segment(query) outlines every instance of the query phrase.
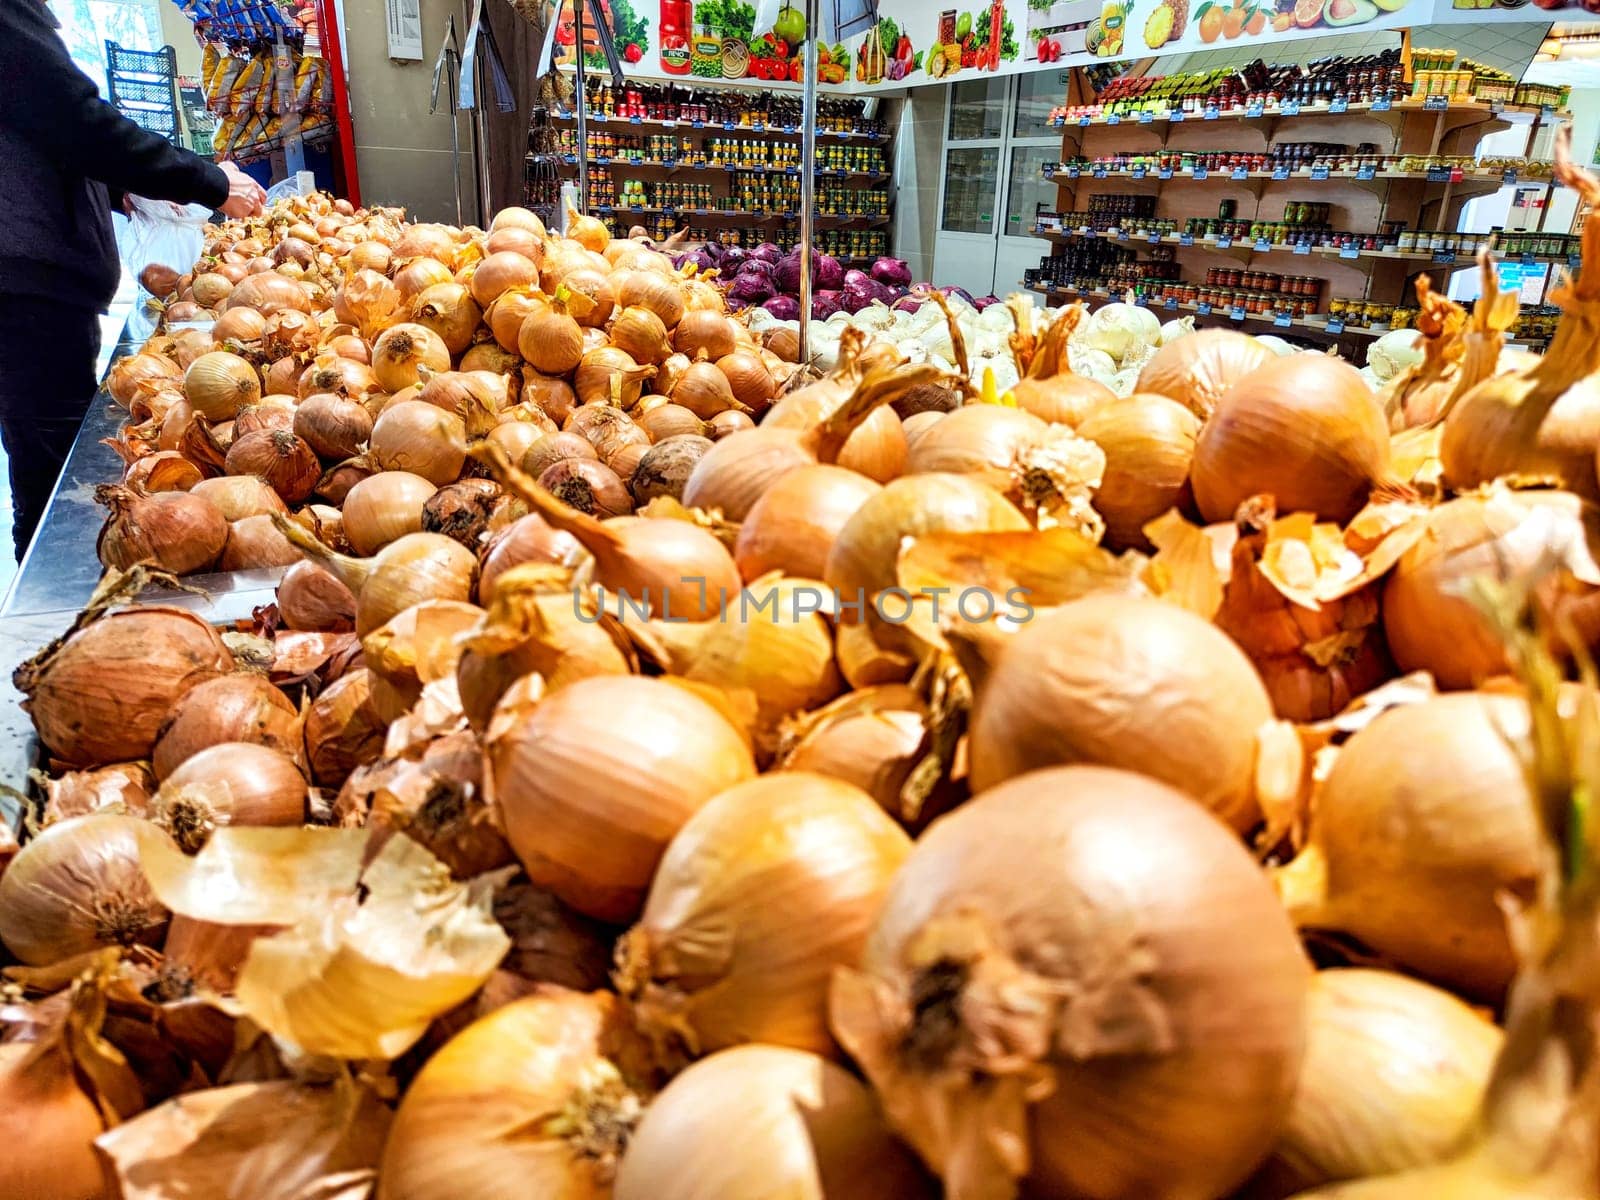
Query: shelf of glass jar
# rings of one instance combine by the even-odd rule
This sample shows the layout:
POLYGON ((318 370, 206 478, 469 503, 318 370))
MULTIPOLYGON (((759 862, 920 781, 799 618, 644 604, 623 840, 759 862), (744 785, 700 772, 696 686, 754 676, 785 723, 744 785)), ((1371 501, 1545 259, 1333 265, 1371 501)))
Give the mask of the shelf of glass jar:
POLYGON ((1560 262, 1575 268, 1580 264, 1576 236, 1553 234, 1457 234, 1428 231, 1386 231, 1382 233, 1351 233, 1306 230, 1306 237, 1335 239, 1331 245, 1302 240, 1278 240, 1282 232, 1296 229, 1282 223, 1238 222, 1200 217, 1187 224, 1270 225, 1272 232, 1259 236, 1247 232, 1242 235, 1197 230, 1178 234, 1172 221, 1150 218, 1133 227, 1098 227, 1070 222, 1066 219, 1087 214, 1064 214, 1060 228, 1043 222, 1033 230, 1036 237, 1056 242, 1089 236, 1120 243, 1158 245, 1197 246, 1209 250, 1325 256, 1349 260, 1372 259, 1398 259, 1444 263, 1469 262, 1482 245, 1494 239, 1504 259, 1526 265, 1560 262), (1549 250, 1523 249, 1530 241, 1549 250), (1427 238, 1428 248, 1418 248, 1416 241, 1427 238), (1413 240, 1410 249, 1405 248, 1408 235, 1413 240))
POLYGON ((1226 108, 1206 107, 1189 113, 1181 109, 1157 112, 1145 109, 1120 113, 1088 112, 1075 109, 1052 119, 1050 124, 1057 128, 1128 124, 1178 123, 1189 121, 1252 120, 1267 117, 1302 117, 1335 116, 1351 113, 1470 113, 1493 117, 1538 117, 1547 121, 1570 121, 1571 113, 1547 106, 1523 105, 1506 102, 1485 102, 1449 96, 1435 95, 1395 100, 1379 100, 1366 102, 1334 100, 1327 103, 1244 104, 1226 108))
MULTIPOLYGON (((797 124, 768 125, 758 122, 747 124, 731 121, 714 122, 699 120, 662 119, 633 117, 602 117, 590 115, 587 122, 590 126, 602 125, 611 128, 633 128, 648 127, 677 130, 685 129, 719 131, 758 136, 766 138, 799 141, 803 132, 797 124)), ((817 128, 818 142, 857 140, 871 142, 888 142, 892 136, 884 130, 859 128, 853 130, 817 128)), ((576 114, 555 112, 551 119, 564 123, 576 123, 576 114)))
MULTIPOLYGON (((696 163, 673 160, 657 160, 619 156, 613 157, 591 156, 588 163, 594 167, 624 166, 631 167, 660 168, 672 173, 689 170, 730 172, 742 170, 759 170, 798 178, 800 171, 798 166, 747 165, 741 162, 718 162, 696 163)), ((813 172, 816 178, 860 179, 872 182, 887 182, 891 177, 886 173, 819 167, 813 172)), ((553 156, 560 165, 575 167, 578 159, 572 153, 553 156)))
MULTIPOLYGON (((747 212, 740 210, 703 207, 643 205, 591 205, 588 210, 595 215, 606 216, 614 213, 716 218, 728 220, 737 218, 753 224, 781 221, 797 221, 800 215, 797 211, 747 212)), ((818 213, 813 218, 820 226, 829 228, 856 225, 867 227, 886 227, 892 220, 891 215, 865 216, 844 216, 818 213)))
MULTIPOLYGON (((672 173, 683 170, 757 170, 796 177, 800 174, 801 148, 798 144, 723 137, 700 138, 667 134, 633 135, 590 130, 587 136, 588 160, 591 166, 621 165, 662 169, 672 173)), ((889 176, 884 146, 857 144, 829 144, 816 147, 816 175, 820 177, 864 179, 886 181, 889 176)), ((575 167, 577 163, 577 139, 575 130, 567 129, 558 134, 554 160, 575 167)))
MULTIPOLYGON (((709 242, 724 246, 742 246, 759 242, 771 242, 787 253, 799 243, 798 227, 765 230, 746 239, 746 230, 740 227, 705 228, 692 225, 686 226, 659 216, 652 220, 636 221, 628 210, 616 210, 606 218, 614 237, 626 236, 632 228, 641 227, 653 238, 661 242, 676 234, 683 233, 688 244, 709 242)), ((854 229, 816 231, 812 238, 817 250, 837 259, 846 266, 867 266, 889 253, 888 234, 882 231, 854 229)))
MULTIPOLYGON (((1206 151, 1125 156, 1111 161, 1086 159, 1043 165, 1042 176, 1050 182, 1087 178, 1144 180, 1243 181, 1421 180, 1428 183, 1483 183, 1496 187, 1525 182, 1553 184, 1551 164, 1531 159, 1518 164, 1485 169, 1470 159, 1426 160, 1426 156, 1347 156, 1374 160, 1347 169, 1323 163, 1292 167, 1285 163, 1260 165, 1266 155, 1237 155, 1250 161, 1219 166, 1181 161, 1206 156, 1206 151), (1160 161, 1171 156, 1181 159, 1178 163, 1160 161), (1423 159, 1427 165, 1412 165, 1423 159)), ((1231 157, 1238 152, 1218 151, 1231 157)))

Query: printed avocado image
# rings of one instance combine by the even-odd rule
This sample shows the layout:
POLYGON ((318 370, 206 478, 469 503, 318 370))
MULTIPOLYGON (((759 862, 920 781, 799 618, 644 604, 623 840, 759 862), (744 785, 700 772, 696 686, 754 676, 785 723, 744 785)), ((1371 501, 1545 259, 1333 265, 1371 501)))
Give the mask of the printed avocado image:
POLYGON ((1371 0, 1329 0, 1323 15, 1324 23, 1331 27, 1342 27, 1361 24, 1374 19, 1379 11, 1379 6, 1371 0))

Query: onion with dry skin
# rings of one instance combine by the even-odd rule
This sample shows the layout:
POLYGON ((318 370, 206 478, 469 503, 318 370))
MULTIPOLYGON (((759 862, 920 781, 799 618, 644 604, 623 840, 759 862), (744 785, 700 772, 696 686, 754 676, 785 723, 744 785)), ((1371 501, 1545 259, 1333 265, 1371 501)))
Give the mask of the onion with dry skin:
POLYGON ((436 492, 423 504, 423 531, 445 534, 473 551, 479 549, 496 521, 497 516, 509 503, 498 484, 488 479, 470 478, 447 485, 436 492))
POLYGON ((339 461, 355 456, 372 435, 373 419, 364 406, 357 401, 331 394, 313 394, 296 406, 293 417, 293 430, 321 459, 339 461))
POLYGON ((1518 696, 1460 692, 1385 711, 1344 745, 1318 795, 1307 846, 1275 876, 1291 915, 1301 927, 1337 931, 1353 936, 1407 970, 1475 997, 1497 999, 1517 968, 1499 898, 1531 893, 1539 868, 1539 832, 1520 753, 1530 731, 1527 704, 1518 696))
POLYGON ((720 712, 691 692, 660 680, 626 676, 604 676, 580 680, 551 694, 525 713, 504 702, 489 731, 487 750, 492 786, 508 837, 532 879, 581 912, 609 922, 625 921, 637 915, 665 846, 692 814, 719 792, 755 775, 754 763, 744 739, 720 712))
POLYGON ((1356 370, 1340 360, 1317 354, 1293 354, 1270 362, 1236 381, 1221 397, 1199 434, 1190 471, 1195 500, 1203 516, 1212 523, 1231 520, 1241 503, 1257 495, 1273 495, 1280 512, 1311 512, 1328 521, 1347 522, 1365 505, 1374 489, 1399 488, 1390 471, 1390 446, 1386 420, 1372 392, 1356 370))
POLYGON ((200 470, 176 451, 157 451, 134 460, 125 470, 122 481, 124 486, 144 494, 168 491, 188 491, 203 480, 200 470))
POLYGON ((145 606, 97 617, 17 670, 16 686, 29 697, 25 706, 44 745, 56 759, 81 767, 147 759, 169 710, 188 689, 212 677, 233 671, 234 660, 218 635, 202 618, 183 610, 145 606))
POLYGON ((284 693, 259 675, 233 674, 207 680, 188 690, 174 705, 159 734, 152 752, 152 766, 157 779, 164 779, 198 752, 222 743, 252 743, 266 746, 295 758, 300 755, 302 736, 297 710, 284 693))
POLYGON ((293 758, 281 751, 256 742, 220 742, 192 754, 167 776, 152 801, 152 820, 170 833, 185 853, 194 853, 204 845, 216 828, 223 825, 298 826, 306 820, 308 782, 293 758))
POLYGON ((607 466, 597 460, 573 457, 563 459, 553 464, 540 474, 537 483, 560 502, 581 513, 601 519, 627 515, 633 511, 633 498, 622 479, 607 466))
POLYGON ((549 376, 563 376, 576 369, 584 354, 583 333, 578 323, 567 311, 565 303, 559 298, 534 308, 521 324, 517 340, 517 348, 522 357, 539 373, 549 376))
POLYGON ((311 495, 322 475, 322 467, 311 447, 294 433, 283 430, 266 430, 237 438, 228 450, 224 465, 228 474, 254 476, 263 480, 289 505, 299 504, 311 495))
POLYGON ((423 507, 438 489, 429 480, 407 471, 387 470, 362 480, 350 488, 343 500, 344 532, 357 554, 370 556, 404 535, 422 531, 423 507))
POLYGON ((893 874, 910 851, 910 839, 864 791, 826 776, 787 772, 745 782, 717 796, 692 816, 667 847, 639 921, 618 945, 618 982, 646 1034, 693 1057, 745 1042, 763 1042, 830 1055, 836 1052, 826 1022, 826 990, 835 965, 855 965, 893 874), (809 914, 804 923, 793 920, 796 911, 809 914))
POLYGON ((216 507, 203 495, 179 491, 142 495, 117 485, 102 485, 96 489, 96 499, 110 510, 96 541, 97 554, 103 565, 124 571, 139 563, 149 563, 178 575, 196 573, 210 568, 221 554, 228 537, 228 525, 216 507))
POLYGON ((463 421, 453 413, 421 400, 410 400, 390 405, 374 422, 369 442, 372 458, 385 471, 402 471, 421 477, 436 485, 443 485, 459 478, 465 461, 467 434, 463 421))
POLYGON ((212 503, 227 521, 231 522, 258 515, 287 512, 286 506, 275 490, 258 477, 247 475, 226 475, 201 481, 190 490, 190 494, 203 497, 212 503))
MULTIPOLYGON (((467 287, 453 281, 431 286, 416 296, 410 306, 411 320, 417 325, 428 329, 438 336, 450 356, 461 355, 471 344, 482 317, 482 311, 467 287)), ((438 369, 447 370, 448 364, 438 369)))
POLYGON ((629 480, 630 489, 637 503, 644 504, 662 495, 681 500, 695 469, 714 444, 707 438, 691 434, 681 434, 660 439, 643 454, 629 480))
POLYGON ((750 581, 776 569, 787 575, 805 578, 821 578, 826 570, 828 556, 841 530, 860 507, 882 488, 870 478, 837 466, 819 463, 786 472, 745 513, 734 552, 742 577, 750 581))
POLYGON ((302 560, 289 568, 278 583, 276 599, 280 619, 285 627, 292 630, 336 632, 353 631, 356 601, 349 589, 330 572, 314 563, 302 560))
POLYGON ((160 945, 169 914, 155 897, 140 865, 139 830, 150 828, 143 819, 115 813, 99 812, 54 823, 29 841, 0 877, 0 940, 17 960, 32 965, 48 965, 103 946, 160 945))
POLYGON ((1160 395, 1140 393, 1100 407, 1078 426, 1079 435, 1101 447, 1107 462, 1100 486, 1095 490, 1094 507, 1106 521, 1105 545, 1115 550, 1134 549, 1153 550, 1143 527, 1174 507, 1185 507, 1189 498, 1188 475, 1201 422, 1187 408, 1160 395))
POLYGON ((444 340, 431 328, 417 323, 401 323, 388 328, 378 338, 372 348, 372 371, 379 386, 390 394, 423 381, 423 372, 436 373, 449 370, 451 366, 450 352, 444 340))
POLYGON ((1267 346, 1246 334, 1224 329, 1202 329, 1178 338, 1164 346, 1143 366, 1135 386, 1136 393, 1162 395, 1184 406, 1203 421, 1209 418, 1223 395, 1245 376, 1274 360, 1273 352, 1267 346))
POLYGON ((241 407, 257 403, 262 395, 261 381, 254 367, 242 357, 225 351, 216 351, 198 358, 184 374, 184 394, 191 406, 208 420, 221 421, 233 418, 241 407))
POLYGON ((617 1161, 651 1093, 652 1070, 617 998, 601 991, 590 995, 550 988, 502 1007, 467 1027, 430 1058, 406 1092, 386 1144, 375 1200, 497 1200, 511 1189, 564 1200, 608 1200, 617 1161))
POLYGON ((1229 637, 1198 616, 1167 601, 1110 593, 1086 596, 1029 621, 1005 644, 996 661, 979 681, 969 737, 972 787, 980 792, 1024 773, 1057 764, 1094 764, 1139 772, 1186 792, 1233 829, 1244 833, 1260 818, 1255 779, 1259 735, 1274 717, 1270 700, 1251 662, 1229 637))
POLYGON ((1184 795, 1148 778, 1101 768, 1069 768, 1028 774, 981 795, 931 826, 895 877, 859 969, 836 973, 830 1004, 833 1031, 871 1080, 893 1127, 943 1179, 949 1197, 1010 1197, 1025 1178, 1032 1194, 1144 1198, 1226 1196, 1269 1150, 1286 1115, 1301 1063, 1309 971, 1294 933, 1257 866, 1235 838, 1184 795))
POLYGON ((306 755, 315 782, 324 787, 338 788, 354 769, 377 760, 382 755, 387 723, 377 714, 371 703, 373 676, 366 668, 358 668, 342 675, 319 694, 308 708, 304 727, 306 755))
POLYGON ((775 1046, 753 1045, 726 1050, 688 1068, 650 1105, 622 1160, 615 1187, 615 1200, 698 1200, 711 1197, 782 1200, 930 1200, 935 1191, 888 1129, 868 1089, 845 1070, 816 1055, 775 1046))

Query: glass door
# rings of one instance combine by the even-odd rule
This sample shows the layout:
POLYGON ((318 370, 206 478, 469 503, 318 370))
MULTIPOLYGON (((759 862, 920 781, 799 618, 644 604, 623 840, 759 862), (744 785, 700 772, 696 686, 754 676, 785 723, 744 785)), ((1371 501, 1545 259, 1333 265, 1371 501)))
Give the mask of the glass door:
POLYGON ((1060 158, 1061 136, 1048 124, 1049 112, 1066 93, 1066 75, 1050 72, 1003 79, 973 80, 953 84, 944 147, 939 229, 935 250, 934 277, 939 283, 959 285, 976 296, 1007 293, 1020 289, 1023 271, 1037 264, 1049 245, 1032 236, 1039 207, 1054 208, 1057 189, 1041 177, 1042 165, 1060 158))

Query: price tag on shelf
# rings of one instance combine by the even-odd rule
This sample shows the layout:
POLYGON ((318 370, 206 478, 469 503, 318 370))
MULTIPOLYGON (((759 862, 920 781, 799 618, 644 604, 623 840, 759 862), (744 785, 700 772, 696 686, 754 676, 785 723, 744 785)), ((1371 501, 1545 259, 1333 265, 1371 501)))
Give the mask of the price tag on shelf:
POLYGON ((575 165, 577 161, 576 155, 562 155, 562 161, 566 164, 571 165, 575 165))
POLYGON ((1338 257, 1341 259, 1359 259, 1361 252, 1358 246, 1345 246, 1340 248, 1338 257))
POLYGON ((641 212, 644 210, 644 206, 640 204, 633 204, 629 206, 631 211, 636 212, 641 212))
POLYGON ((1236 167, 1231 171, 1230 178, 1235 181, 1246 180, 1250 177, 1247 169, 1243 167, 1236 167))
POLYGON ((730 121, 724 121, 722 124, 722 128, 727 131, 733 131, 736 127, 735 123, 730 121))
POLYGON ((1348 102, 1346 98, 1339 97, 1332 100, 1329 105, 1329 110, 1330 114, 1342 114, 1348 112, 1348 102))
POLYGON ((1311 247, 1309 243, 1303 242, 1297 242, 1292 249, 1292 253, 1296 255, 1309 256, 1311 252, 1311 247))
POLYGON ((1211 315, 1212 311, 1212 304, 1202 301, 1197 304, 1196 310, 1199 315, 1204 316, 1211 315))
POLYGON ((1330 175, 1329 167, 1324 166, 1312 167, 1310 178, 1314 181, 1325 181, 1329 179, 1330 175))
POLYGON ((1158 232, 1153 232, 1148 235, 1148 243, 1152 245, 1160 245, 1162 241, 1162 235, 1158 232))
POLYGON ((1502 172, 1501 181, 1503 185, 1509 185, 1517 183, 1519 178, 1517 170, 1511 169, 1502 172))
POLYGON ((1138 123, 1142 125, 1153 123, 1154 114, 1146 109, 1138 114, 1138 123))
POLYGON ((1092 122, 1092 118, 1085 116, 1081 116, 1077 122, 1079 127, 1086 127, 1090 126, 1092 122))
POLYGON ((1110 113, 1106 118, 1106 125, 1119 125, 1121 122, 1121 115, 1116 113, 1110 113))
POLYGON ((1273 323, 1275 327, 1286 328, 1292 326, 1292 317, 1290 313, 1280 313, 1275 314, 1273 323))
POLYGON ((1092 174, 1095 179, 1106 179, 1109 173, 1105 167, 1101 166, 1093 169, 1092 174))
POLYGON ((1115 240, 1120 241, 1128 241, 1128 232, 1124 229, 1118 228, 1115 232, 1115 240))
POLYGON ((1168 180, 1173 178, 1173 170, 1169 167, 1160 167, 1157 174, 1159 180, 1168 180))
POLYGON ((1175 311, 1178 307, 1176 297, 1167 297, 1163 302, 1163 308, 1169 311, 1175 311))
POLYGON ((1182 109, 1171 109, 1168 114, 1169 121, 1176 123, 1180 123, 1185 120, 1185 115, 1182 109))
POLYGON ((1260 101, 1246 105, 1245 115, 1247 119, 1256 119, 1264 116, 1264 105, 1260 101))
POLYGON ((1188 233, 1179 234, 1179 246, 1194 246, 1194 238, 1192 234, 1188 233))
POLYGON ((668 129, 676 129, 678 122, 673 119, 661 120, 661 127, 668 129))
POLYGON ((630 116, 629 121, 630 125, 638 125, 642 124, 641 118, 637 116, 630 116))
POLYGON ((1553 106, 1547 105, 1541 105, 1541 117, 1547 119, 1554 117, 1556 114, 1556 110, 1553 106))
POLYGON ((765 128, 764 123, 760 122, 752 122, 751 129, 756 132, 764 132, 765 128))
POLYGON ((1430 95, 1425 97, 1422 106, 1424 111, 1446 111, 1449 106, 1449 97, 1442 95, 1430 95))
POLYGON ((1345 323, 1341 320, 1337 318, 1330 318, 1326 324, 1325 328, 1327 333, 1332 334, 1340 334, 1344 332, 1345 327, 1345 323))
POLYGON ((1386 112, 1391 110, 1392 106, 1390 98, 1386 97, 1379 97, 1372 102, 1371 111, 1376 112, 1386 112))
POLYGON ((1445 167, 1429 167, 1426 172, 1426 182, 1435 183, 1449 182, 1451 178, 1451 173, 1449 168, 1445 167))
POLYGON ((1073 179, 1081 178, 1081 169, 1076 166, 1068 166, 1065 171, 1066 177, 1073 179))
POLYGON ((1356 176, 1357 180, 1369 181, 1375 179, 1376 175, 1376 168, 1371 165, 1365 165, 1357 169, 1356 176))
POLYGON ((1229 319, 1235 321, 1243 321, 1246 315, 1244 307, 1239 305, 1233 305, 1229 311, 1229 319))
POLYGON ((1456 252, 1452 250, 1441 250, 1433 253, 1432 261, 1436 263, 1455 263, 1457 256, 1456 252))
POLYGON ((1521 265, 1531 267, 1537 265, 1537 257, 1532 253, 1525 253, 1521 255, 1520 261, 1521 265))
POLYGON ((1203 119, 1209 121, 1219 120, 1220 115, 1219 110, 1213 106, 1207 105, 1203 111, 1203 119))
POLYGON ((1287 101, 1280 104, 1278 112, 1281 116, 1288 117, 1299 116, 1301 109, 1299 102, 1295 101, 1287 101))
POLYGON ((1147 171, 1145 167, 1142 166, 1133 168, 1130 172, 1130 178, 1137 180, 1141 180, 1147 178, 1147 171))
POLYGON ((1276 166, 1272 172, 1272 179, 1276 181, 1283 181, 1290 179, 1290 169, 1286 166, 1276 166))
POLYGON ((1208 178, 1208 173, 1206 168, 1197 166, 1192 169, 1192 178, 1197 181, 1202 181, 1208 178))
POLYGON ((697 129, 704 128, 704 121, 697 119, 691 122, 691 127, 697 129))
POLYGON ((1136 294, 1133 301, 1134 305, 1140 307, 1148 307, 1148 300, 1143 294, 1136 294))
POLYGON ((1567 261, 1567 265, 1569 269, 1576 270, 1581 267, 1582 263, 1581 254, 1568 254, 1567 261))
POLYGON ((1272 248, 1272 243, 1265 237, 1255 239, 1253 246, 1254 252, 1269 252, 1272 248))
POLYGON ((1219 236, 1216 240, 1216 249, 1223 250, 1231 248, 1233 244, 1233 239, 1229 236, 1219 236))

